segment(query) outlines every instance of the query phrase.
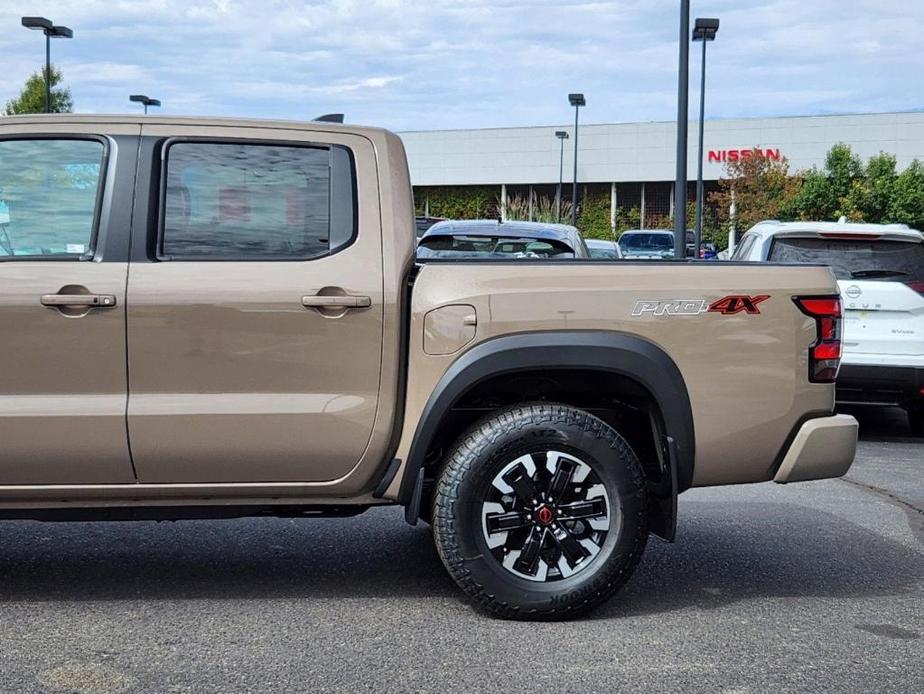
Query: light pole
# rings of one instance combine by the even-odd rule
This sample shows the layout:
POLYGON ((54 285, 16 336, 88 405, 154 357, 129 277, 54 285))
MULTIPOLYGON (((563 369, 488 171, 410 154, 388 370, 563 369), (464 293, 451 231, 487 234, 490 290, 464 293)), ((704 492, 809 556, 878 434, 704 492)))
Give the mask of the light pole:
POLYGON ((144 112, 147 116, 149 106, 161 107, 161 103, 160 100, 151 98, 145 95, 136 95, 138 94, 129 96, 130 102, 142 103, 144 106, 144 112))
POLYGON ((687 172, 688 91, 689 27, 690 0, 681 0, 680 15, 678 74, 678 104, 677 127, 674 220, 674 258, 683 258, 685 254, 686 220, 687 172))
POLYGON ((714 40, 719 27, 719 18, 696 18, 694 25, 692 40, 702 42, 699 127, 698 142, 696 215, 694 237, 694 257, 698 259, 702 236, 704 197, 703 174, 704 139, 704 109, 705 87, 706 44, 714 40))
POLYGON ((46 39, 45 87, 44 112, 51 113, 51 76, 50 43, 50 38, 73 38, 73 31, 66 26, 54 25, 52 21, 43 17, 22 17, 21 22, 23 26, 31 30, 42 30, 46 39))
POLYGON ((561 221, 561 203, 563 180, 563 154, 564 140, 569 137, 567 131, 555 131, 555 135, 560 141, 560 166, 559 179, 556 200, 556 221, 560 223, 561 221))
POLYGON ((577 212, 577 168, 578 146, 578 120, 579 108, 586 105, 586 101, 584 95, 580 93, 568 94, 569 104, 575 107, 574 149, 573 174, 572 207, 572 211, 571 215, 572 221, 572 226, 576 226, 577 212))

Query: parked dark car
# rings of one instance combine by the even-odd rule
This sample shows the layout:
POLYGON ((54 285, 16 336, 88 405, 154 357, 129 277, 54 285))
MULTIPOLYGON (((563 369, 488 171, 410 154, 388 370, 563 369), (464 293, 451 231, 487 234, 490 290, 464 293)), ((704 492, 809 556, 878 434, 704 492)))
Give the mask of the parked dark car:
POLYGON ((425 232, 418 244, 418 258, 470 258, 477 257, 558 259, 571 258, 589 258, 590 254, 580 233, 575 227, 558 224, 520 221, 502 222, 495 220, 454 220, 437 223, 425 232))
POLYGON ((657 229, 632 229, 623 232, 619 239, 618 243, 624 258, 633 259, 661 259, 674 257, 674 236, 672 231, 657 229))
MULTIPOLYGON (((653 259, 673 257, 674 253, 673 244, 674 238, 672 230, 652 229, 633 229, 623 232, 618 243, 623 257, 639 259, 653 259)), ((717 254, 714 244, 702 241, 698 257, 702 259, 709 259, 716 258, 717 254)), ((694 248, 695 242, 693 230, 687 230, 685 234, 685 256, 689 258, 694 257, 695 252, 694 248)))

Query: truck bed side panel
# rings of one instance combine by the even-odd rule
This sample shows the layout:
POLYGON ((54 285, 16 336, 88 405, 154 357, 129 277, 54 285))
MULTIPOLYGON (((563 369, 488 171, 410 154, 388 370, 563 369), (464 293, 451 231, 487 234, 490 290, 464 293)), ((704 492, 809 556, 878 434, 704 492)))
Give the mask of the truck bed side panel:
POLYGON ((520 332, 566 330, 613 330, 643 337, 658 345, 675 361, 685 380, 693 410, 696 444, 694 486, 764 481, 771 478, 771 468, 796 424, 808 414, 829 413, 833 408, 834 386, 808 382, 808 348, 815 338, 815 323, 796 309, 792 296, 836 293, 835 281, 827 268, 807 266, 631 263, 505 263, 425 264, 415 282, 412 306, 409 380, 404 429, 398 456, 406 461, 415 426, 435 384, 460 353, 433 356, 423 352, 424 316, 435 307, 453 304, 473 305, 477 313, 476 336, 464 349, 491 338, 520 332), (769 296, 757 305, 758 313, 743 311, 726 314, 704 310, 711 303, 731 295, 769 296), (675 301, 704 302, 702 311, 691 315, 656 314, 649 309, 639 316, 639 302, 671 302, 675 301))

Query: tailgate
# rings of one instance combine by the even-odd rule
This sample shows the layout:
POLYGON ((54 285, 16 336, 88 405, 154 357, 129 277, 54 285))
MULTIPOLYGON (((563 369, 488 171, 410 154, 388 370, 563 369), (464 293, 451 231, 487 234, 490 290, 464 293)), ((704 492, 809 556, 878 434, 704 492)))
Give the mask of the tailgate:
POLYGON ((839 280, 838 284, 841 292, 844 310, 844 361, 848 363, 861 355, 924 356, 924 297, 905 283, 892 281, 839 280))

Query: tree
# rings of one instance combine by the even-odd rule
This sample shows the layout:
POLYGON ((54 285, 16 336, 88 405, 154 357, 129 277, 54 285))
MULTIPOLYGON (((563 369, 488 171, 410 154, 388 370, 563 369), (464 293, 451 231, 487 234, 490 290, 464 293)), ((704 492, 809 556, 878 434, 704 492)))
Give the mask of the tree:
POLYGON ((789 176, 789 164, 786 158, 776 160, 760 156, 755 153, 751 156, 745 156, 726 164, 725 176, 719 179, 719 191, 710 194, 709 202, 716 207, 719 226, 727 232, 731 222, 730 209, 733 199, 735 204, 734 226, 739 232, 743 232, 758 222, 767 219, 781 218, 783 211, 799 191, 800 179, 789 176))
POLYGON ((859 156, 853 153, 849 145, 837 143, 827 152, 824 169, 813 168, 800 174, 802 181, 799 191, 783 209, 783 216, 806 220, 834 220, 844 215, 852 221, 863 221, 867 219, 868 208, 871 203, 868 188, 865 184, 866 171, 859 156))
POLYGON ((879 222, 891 221, 889 217, 889 205, 894 195, 897 176, 896 169, 896 156, 881 151, 879 154, 871 157, 866 167, 866 184, 868 191, 868 197, 865 212, 866 221, 879 222))
POLYGON ((897 223, 905 223, 912 227, 920 230, 924 228, 924 164, 919 160, 915 159, 903 172, 896 177, 887 209, 887 217, 889 221, 897 223))
MULTIPOLYGON (((44 68, 29 76, 19 96, 7 102, 4 109, 4 115, 13 115, 39 113, 44 113, 45 87, 44 68)), ((66 87, 60 87, 63 77, 61 70, 52 66, 50 73, 51 94, 50 103, 50 112, 55 113, 63 113, 72 112, 73 102, 70 89, 66 87)))

